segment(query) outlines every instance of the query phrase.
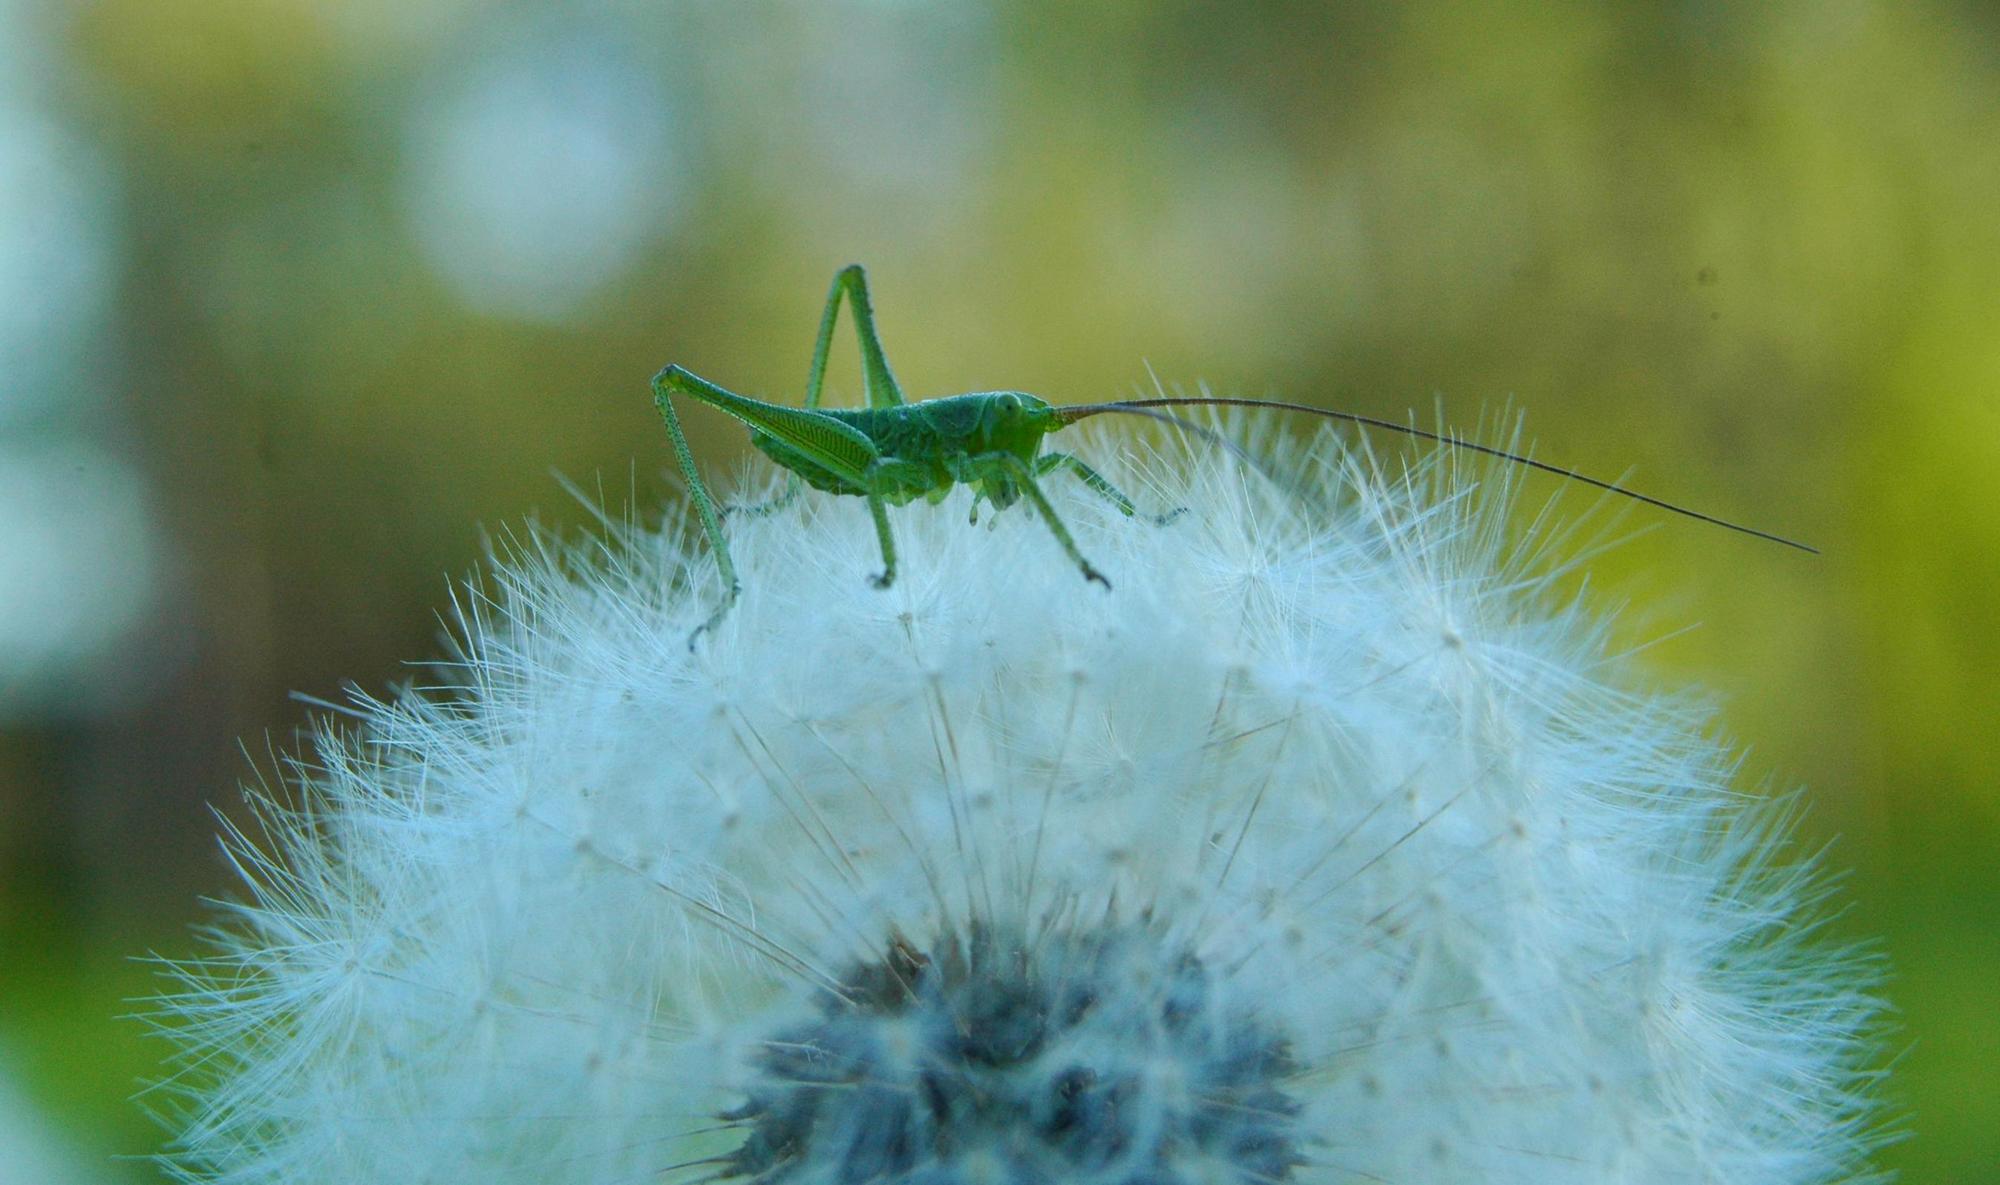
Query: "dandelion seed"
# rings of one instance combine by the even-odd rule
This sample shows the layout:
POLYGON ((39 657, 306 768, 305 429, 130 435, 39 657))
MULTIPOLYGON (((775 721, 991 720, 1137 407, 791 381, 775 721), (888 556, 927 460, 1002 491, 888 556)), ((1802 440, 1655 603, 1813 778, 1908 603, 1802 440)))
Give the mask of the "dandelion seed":
POLYGON ((754 1185, 1371 1182, 1825 1182, 1866 1177, 1873 1124, 1868 960, 1809 935, 1821 889, 1811 867, 1776 862, 1787 810, 1731 791, 1733 764, 1692 702, 1633 693, 1597 622, 1552 595, 1554 539, 1504 545, 1505 480, 1466 484, 1435 459, 1408 482, 1383 483, 1358 456, 1328 446, 1282 459, 1311 489, 1282 491, 1221 461, 1137 467, 1162 501, 1195 513, 1155 530, 1076 499, 1062 513, 1118 583, 1115 595, 1091 587, 1026 515, 967 530, 963 506, 911 507, 898 518, 907 567, 893 590, 868 587, 874 540, 867 517, 823 498, 729 526, 748 596, 689 654, 714 565, 677 530, 570 548, 531 534, 458 604, 463 641, 445 690, 357 704, 359 727, 326 727, 278 791, 252 794, 259 829, 227 839, 251 890, 163 1006, 183 1049, 176 1172, 215 1182, 745 1182, 754 1185))

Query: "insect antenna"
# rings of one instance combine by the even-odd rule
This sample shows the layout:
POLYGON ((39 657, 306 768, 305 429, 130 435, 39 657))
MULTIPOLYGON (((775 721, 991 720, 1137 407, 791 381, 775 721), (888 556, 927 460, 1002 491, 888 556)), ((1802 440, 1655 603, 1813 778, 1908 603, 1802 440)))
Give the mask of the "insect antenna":
MULTIPOLYGON (((1272 409, 1296 412, 1393 432, 1450 447, 1486 455, 1598 488, 1678 515, 1816 555, 1820 550, 1807 544, 1682 506, 1578 471, 1490 446, 1383 418, 1289 402, 1213 396, 1197 397, 1187 396, 1138 399, 1097 404, 1064 406, 1056 410, 1065 425, 1090 416, 1109 413, 1162 415, 1149 409, 1177 406, 1224 406, 1272 409)), ((1170 421, 1189 428, 1196 427, 1177 416, 1170 421)), ((1242 458, 1242 450, 1231 445, 1231 452, 1242 458)))
MULTIPOLYGON (((1278 474, 1226 435, 1190 420, 1183 416, 1161 411, 1115 404, 1085 405, 1092 414, 1106 413, 1129 414, 1167 424, 1222 449, 1275 484, 1284 485, 1278 474)), ((1074 420, 1088 417, 1064 415, 1065 425, 1074 420)), ((1057 410, 1066 413, 1075 409, 1064 407, 1057 410)))

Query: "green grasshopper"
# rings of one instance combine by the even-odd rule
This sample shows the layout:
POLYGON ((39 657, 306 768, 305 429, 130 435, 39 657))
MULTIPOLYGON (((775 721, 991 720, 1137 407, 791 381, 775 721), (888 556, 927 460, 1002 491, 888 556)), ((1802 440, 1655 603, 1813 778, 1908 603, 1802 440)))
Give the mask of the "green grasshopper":
MULTIPOLYGON (((791 473, 784 495, 768 504, 740 509, 762 515, 796 498, 800 482, 826 492, 866 498, 885 564, 870 583, 888 589, 896 577, 897 556, 886 508, 922 497, 935 504, 961 483, 974 489, 974 520, 982 498, 999 511, 1026 497, 1084 578, 1109 588, 1111 582, 1085 558, 1038 483, 1039 478, 1065 470, 1128 517, 1139 513, 1131 500, 1100 474, 1070 453, 1042 450, 1043 437, 1091 416, 1114 413, 1151 417, 1206 436, 1212 434, 1160 408, 1189 406, 1232 406, 1287 410, 1380 429, 1494 457, 1580 482, 1684 516, 1813 553, 1809 546, 1692 510, 1560 466, 1388 420, 1286 402, 1217 397, 1165 397, 1060 407, 1021 391, 979 392, 908 402, 891 371, 877 333, 864 270, 857 263, 837 272, 821 317, 802 408, 775 404, 736 394, 671 364, 652 379, 654 398, 727 589, 724 601, 690 637, 689 643, 722 620, 742 589, 721 526, 717 505, 700 476, 673 402, 675 396, 689 397, 725 412, 750 427, 752 445, 791 473), (866 405, 857 409, 820 407, 827 360, 844 296, 859 339, 866 405)), ((1162 526, 1181 513, 1148 516, 1162 526)))

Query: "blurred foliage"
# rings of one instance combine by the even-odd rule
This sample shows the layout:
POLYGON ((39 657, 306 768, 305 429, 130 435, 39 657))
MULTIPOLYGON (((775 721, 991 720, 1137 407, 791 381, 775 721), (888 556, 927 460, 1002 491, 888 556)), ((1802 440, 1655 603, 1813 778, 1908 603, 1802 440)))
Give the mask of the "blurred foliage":
MULTIPOLYGON (((448 579, 479 561, 478 524, 585 520, 551 470, 646 508, 673 489, 645 379, 671 360, 746 392, 796 399, 827 277, 850 259, 869 264, 891 358, 916 394, 1013 386, 1066 402, 1116 397, 1151 379, 1402 417, 1413 408, 1467 427, 1511 399, 1541 455, 1825 546, 1818 562, 1680 521, 1628 515, 1644 535, 1591 563, 1591 583, 1634 606, 1630 632, 1665 679, 1716 687, 1752 778, 1811 786, 1805 838, 1851 869, 1844 933, 1884 935, 1902 1028, 1893 1091, 1915 1136, 1883 1157, 1910 1181, 1974 1181, 1999 1162, 2000 955, 2000 217, 2000 17, 1975 3, 1248 4, 840 3, 474 3, 470 0, 54 0, 0 5, 13 90, 0 92, 0 128, 55 126, 100 209, 55 202, 107 252, 101 302, 80 302, 64 333, 25 332, 0 394, 0 447, 81 439, 140 474, 161 557, 124 575, 145 606, 50 678, 0 674, 0 1028, 40 1097, 107 1154, 145 1152, 156 1136, 125 1098, 157 1054, 113 1016, 147 981, 126 953, 187 950, 199 892, 227 893, 204 802, 228 808, 252 753, 288 746, 308 711, 287 692, 338 700, 346 678, 379 691, 434 654, 448 579)), ((740 429, 698 413, 694 446, 717 470, 746 463, 740 429)), ((0 236, 0 304, 42 300, 53 281, 11 259, 0 236)), ((22 637, 46 627, 0 595, 22 637)))

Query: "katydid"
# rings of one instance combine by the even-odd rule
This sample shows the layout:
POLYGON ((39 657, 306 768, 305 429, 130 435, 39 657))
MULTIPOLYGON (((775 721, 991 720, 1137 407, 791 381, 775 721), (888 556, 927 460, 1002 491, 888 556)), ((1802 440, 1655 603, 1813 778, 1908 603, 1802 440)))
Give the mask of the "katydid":
MULTIPOLYGON (((1065 452, 1042 451, 1042 438, 1089 416, 1110 413, 1138 415, 1202 431, 1162 408, 1192 406, 1234 406, 1293 411, 1403 434, 1527 466, 1727 529, 1813 553, 1809 546, 1674 504, 1554 464, 1389 420, 1292 403, 1225 397, 1163 397, 1061 407, 1019 391, 988 391, 907 402, 885 356, 875 325, 864 269, 856 263, 837 272, 824 305, 802 407, 780 405, 735 394, 672 364, 652 379, 653 392, 704 532, 727 588, 723 602, 689 638, 690 642, 720 621, 742 589, 721 526, 721 515, 698 470, 674 405, 674 396, 686 396, 725 412, 750 427, 752 445, 792 474, 781 498, 749 511, 763 514, 797 497, 800 481, 824 492, 865 497, 882 551, 883 570, 870 579, 876 588, 889 588, 897 573, 896 549, 885 507, 922 497, 935 504, 960 483, 974 490, 973 515, 983 498, 998 511, 1026 498, 1085 579, 1110 588, 1109 580, 1085 558, 1037 481, 1043 476, 1066 471, 1129 517, 1138 514, 1132 500, 1081 460, 1065 452), (823 409, 821 401, 827 361, 843 296, 850 308, 861 354, 865 407, 823 409)), ((1150 517, 1162 526, 1180 511, 1150 517)))

